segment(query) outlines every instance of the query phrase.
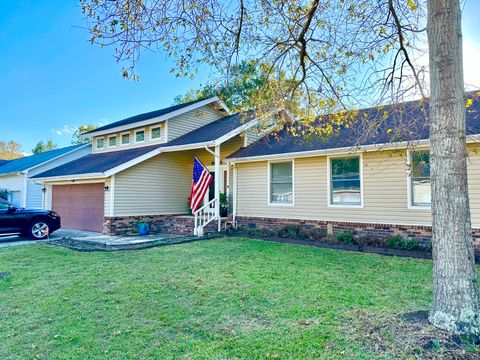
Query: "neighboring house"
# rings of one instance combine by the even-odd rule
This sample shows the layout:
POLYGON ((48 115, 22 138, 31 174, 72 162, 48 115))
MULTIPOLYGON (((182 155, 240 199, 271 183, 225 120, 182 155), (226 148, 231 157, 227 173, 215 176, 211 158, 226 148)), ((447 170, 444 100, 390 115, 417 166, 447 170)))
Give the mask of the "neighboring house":
POLYGON ((36 155, 28 156, 12 160, 0 160, 0 189, 6 189, 8 192, 8 200, 18 207, 38 208, 42 208, 42 196, 43 198, 42 185, 38 182, 30 178, 40 173, 76 159, 85 155, 91 151, 91 144, 82 144, 49 151, 36 155))
POLYGON ((43 182, 46 192, 44 207, 58 212, 62 218, 62 226, 93 231, 102 231, 106 234, 121 234, 132 232, 136 222, 145 218, 154 223, 156 228, 167 232, 192 233, 194 224, 192 217, 185 217, 189 212, 188 199, 191 189, 193 160, 194 154, 215 174, 215 185, 210 196, 213 201, 199 212, 204 215, 196 228, 207 226, 206 219, 215 220, 216 225, 220 224, 219 209, 219 199, 221 191, 229 195, 230 172, 224 161, 227 156, 257 139, 250 130, 257 124, 252 113, 231 115, 225 106, 216 96, 130 117, 83 134, 92 138, 93 147, 91 153, 81 158, 36 175, 33 179, 43 182))
MULTIPOLYGON (((428 102, 415 101, 402 104, 360 110, 354 120, 339 128, 337 133, 327 140, 314 138, 307 139, 296 137, 286 130, 274 136, 270 135, 231 155, 227 161, 234 170, 233 189, 234 217, 239 226, 255 229, 268 228, 279 228, 286 225, 297 225, 320 229, 329 234, 349 232, 359 235, 384 237, 396 234, 411 238, 429 239, 431 235, 430 183, 428 102)), ((480 235, 480 151, 480 100, 469 92, 466 97, 473 100, 466 109, 469 192, 474 236, 478 239, 480 235)))

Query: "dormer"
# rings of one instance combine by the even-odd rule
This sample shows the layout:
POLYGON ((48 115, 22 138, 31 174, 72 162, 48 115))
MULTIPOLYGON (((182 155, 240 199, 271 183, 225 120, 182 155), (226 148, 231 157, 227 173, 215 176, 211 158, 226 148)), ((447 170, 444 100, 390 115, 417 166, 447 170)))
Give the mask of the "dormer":
POLYGON ((210 97, 212 98, 203 99, 137 115, 112 123, 82 134, 82 137, 92 137, 92 152, 96 152, 116 151, 138 147, 166 143, 173 140, 178 137, 197 129, 207 124, 217 120, 228 114, 229 110, 221 100, 217 97, 210 97))

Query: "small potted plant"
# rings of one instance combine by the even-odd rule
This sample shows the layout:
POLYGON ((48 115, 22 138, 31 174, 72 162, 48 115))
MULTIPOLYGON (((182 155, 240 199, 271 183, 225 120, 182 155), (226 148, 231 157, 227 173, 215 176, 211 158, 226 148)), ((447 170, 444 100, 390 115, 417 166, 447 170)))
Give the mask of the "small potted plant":
POLYGON ((151 224, 145 219, 143 219, 136 222, 139 235, 144 236, 149 234, 151 228, 151 224))
POLYGON ((222 193, 220 193, 220 216, 223 217, 227 217, 228 215, 228 211, 229 207, 228 200, 226 194, 222 193))

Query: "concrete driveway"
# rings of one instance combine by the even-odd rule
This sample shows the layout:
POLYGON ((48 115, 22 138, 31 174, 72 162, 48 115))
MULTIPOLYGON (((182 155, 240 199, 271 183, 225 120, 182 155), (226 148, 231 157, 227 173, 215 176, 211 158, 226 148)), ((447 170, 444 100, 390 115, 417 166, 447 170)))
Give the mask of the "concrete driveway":
MULTIPOLYGON (((103 235, 100 233, 80 230, 61 228, 53 233, 50 237, 50 239, 73 238, 79 238, 97 236, 103 235)), ((32 240, 29 238, 17 236, 0 237, 0 248, 10 246, 29 245, 34 244, 41 241, 36 240, 32 240)))

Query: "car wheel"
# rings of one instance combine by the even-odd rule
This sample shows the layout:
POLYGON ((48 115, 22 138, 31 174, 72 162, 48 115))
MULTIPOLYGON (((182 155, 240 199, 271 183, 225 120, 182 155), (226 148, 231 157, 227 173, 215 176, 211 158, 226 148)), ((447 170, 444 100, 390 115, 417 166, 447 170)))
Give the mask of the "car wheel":
POLYGON ((49 226, 47 222, 43 220, 39 220, 32 222, 29 229, 29 234, 31 238, 37 240, 41 240, 47 238, 49 234, 49 226))

